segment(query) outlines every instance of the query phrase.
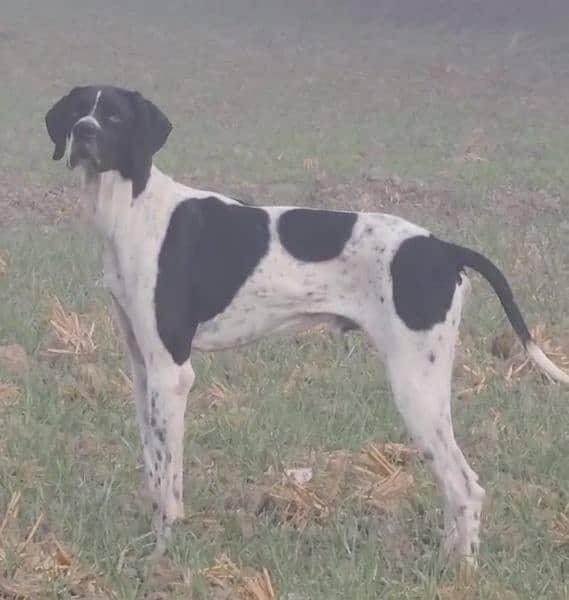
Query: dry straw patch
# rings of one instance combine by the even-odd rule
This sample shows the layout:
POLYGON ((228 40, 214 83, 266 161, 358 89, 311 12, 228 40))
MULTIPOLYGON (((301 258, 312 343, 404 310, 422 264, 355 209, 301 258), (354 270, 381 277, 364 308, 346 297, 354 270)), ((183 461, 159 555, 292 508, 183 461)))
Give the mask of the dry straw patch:
POLYGON ((493 379, 500 375, 493 364, 479 364, 475 358, 473 351, 469 344, 460 338, 457 342, 456 374, 459 382, 460 380, 461 388, 456 391, 456 398, 462 398, 477 395, 484 391, 493 379))
POLYGON ((48 348, 48 352, 54 354, 81 356, 90 355, 95 353, 97 346, 94 340, 95 324, 94 320, 89 322, 86 316, 81 316, 74 312, 66 310, 58 298, 54 296, 50 324, 57 342, 57 347, 48 348))
POLYGON ((387 443, 382 446, 371 444, 364 450, 352 458, 352 494, 361 498, 368 504, 381 511, 390 511, 405 497, 412 486, 414 481, 412 475, 403 469, 403 465, 407 463, 414 454, 412 450, 400 444, 387 443))
POLYGON ((0 277, 7 274, 8 270, 9 261, 8 252, 4 250, 0 250, 0 277))
POLYGON ((569 505, 567 505, 564 512, 559 514, 553 523, 552 528, 552 534, 555 545, 560 546, 569 546, 569 505))
MULTIPOLYGON (((540 370, 526 354, 512 330, 508 329, 492 339, 490 347, 492 357, 489 362, 483 363, 478 362, 474 359, 472 350, 466 345, 458 342, 457 372, 463 387, 456 392, 458 398, 480 394, 494 381, 501 379, 514 384, 526 375, 538 374, 547 380, 552 381, 549 377, 540 370)), ((561 343, 556 343, 544 324, 539 324, 530 330, 532 337, 548 358, 565 371, 569 371, 569 339, 561 343)))
POLYGON ((115 594, 102 587, 96 575, 84 569, 67 549, 57 539, 53 534, 39 535, 43 528, 44 514, 40 513, 27 533, 23 533, 18 517, 21 504, 21 495, 14 492, 0 524, 0 564, 6 561, 8 557, 15 562, 14 568, 10 570, 10 576, 0 576, 0 598, 12 600, 38 600, 46 597, 46 587, 55 580, 61 582, 72 597, 92 600, 116 598, 115 594))
POLYGON ((334 508, 338 508, 345 502, 350 502, 356 499, 381 512, 390 512, 396 509, 407 495, 414 482, 413 477, 405 468, 416 452, 401 444, 387 443, 383 444, 371 444, 360 452, 335 451, 324 455, 322 468, 315 470, 309 467, 288 469, 283 473, 280 480, 272 485, 260 510, 270 507, 274 508, 280 522, 301 530, 305 528, 310 521, 320 521, 326 519, 334 508))
MULTIPOLYGON (((539 324, 531 330, 532 337, 548 358, 565 371, 569 371, 569 343, 560 344, 553 341, 552 336, 548 333, 545 324, 539 324)), ((534 372, 542 373, 529 357, 520 349, 517 353, 513 355, 510 361, 506 375, 507 381, 515 381, 520 379, 523 375, 534 372)), ((543 377, 548 377, 544 373, 543 377)))
POLYGON ((269 573, 266 568, 262 568, 261 571, 242 570, 226 556, 216 559, 214 566, 200 571, 200 573, 206 580, 211 588, 223 591, 225 597, 230 597, 239 600, 277 600, 277 595, 269 573))

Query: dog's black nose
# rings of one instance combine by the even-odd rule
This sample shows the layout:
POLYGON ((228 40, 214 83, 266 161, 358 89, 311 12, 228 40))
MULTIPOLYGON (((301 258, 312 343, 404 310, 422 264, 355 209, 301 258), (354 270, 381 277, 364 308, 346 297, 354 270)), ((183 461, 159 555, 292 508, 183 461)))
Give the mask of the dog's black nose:
POLYGON ((97 132, 97 125, 90 120, 84 119, 86 120, 80 120, 73 128, 73 134, 76 139, 86 141, 94 138, 97 132))

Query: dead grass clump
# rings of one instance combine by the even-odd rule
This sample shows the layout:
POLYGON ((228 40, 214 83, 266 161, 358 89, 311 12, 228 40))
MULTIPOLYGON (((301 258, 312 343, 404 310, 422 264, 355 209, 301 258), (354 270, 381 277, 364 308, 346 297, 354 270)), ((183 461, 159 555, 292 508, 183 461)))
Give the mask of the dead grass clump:
POLYGON ((556 546, 569 546, 569 504, 564 512, 560 513, 555 520, 552 526, 552 533, 554 542, 556 546))
POLYGON ((462 364, 462 373, 465 379, 466 386, 458 391, 456 395, 459 398, 473 395, 477 395, 484 391, 488 386, 491 380, 496 377, 497 373, 495 369, 488 365, 477 365, 471 366, 467 364, 462 364))
POLYGON ((454 375, 460 386, 457 390, 456 397, 460 398, 477 395, 484 391, 493 380, 500 375, 494 366, 493 361, 481 364, 475 353, 472 341, 469 336, 465 336, 458 339, 456 345, 456 354, 454 375))
MULTIPOLYGON (((482 393, 496 378, 504 379, 508 382, 516 382, 527 374, 537 373, 549 379, 533 362, 524 351, 514 333, 508 329, 493 338, 490 347, 491 354, 494 358, 488 363, 481 364, 474 361, 473 353, 470 349, 459 342, 458 347, 457 373, 463 382, 464 387, 457 392, 458 398, 482 393)), ((569 370, 569 342, 562 344, 555 344, 542 323, 531 329, 531 334, 536 343, 551 360, 562 369, 569 370)))
POLYGON ((8 255, 7 251, 0 250, 0 276, 1 276, 5 275, 8 271, 8 261, 9 263, 8 255))
POLYGON ((382 511, 389 511, 405 496, 413 484, 413 476, 404 470, 401 465, 395 464, 395 460, 401 461, 402 457, 407 453, 407 460, 412 455, 412 451, 408 449, 403 450, 400 445, 389 444, 382 447, 371 443, 366 449, 361 452, 352 459, 352 494, 361 498, 367 503, 382 511), (392 453, 396 450, 396 454, 392 453))
POLYGON ((32 526, 25 534, 18 519, 21 502, 21 495, 14 492, 8 505, 0 526, 0 562, 10 561, 9 575, 0 576, 0 597, 12 600, 34 600, 46 597, 46 590, 51 583, 56 580, 61 583, 72 597, 92 600, 116 598, 114 593, 102 587, 96 575, 85 570, 65 547, 57 539, 53 534, 46 534, 40 537, 44 516, 41 512, 32 526))
POLYGON ((206 580, 211 588, 221 590, 229 595, 230 593, 236 594, 236 599, 243 600, 276 600, 277 596, 269 573, 266 568, 262 568, 261 571, 255 572, 248 569, 244 571, 231 561, 227 556, 223 555, 220 559, 216 559, 215 565, 207 569, 203 569, 200 573, 206 580))
POLYGON ((308 467, 285 470, 280 480, 272 485, 266 495, 268 500, 262 504, 262 509, 273 508, 280 522, 302 530, 310 521, 321 521, 327 518, 333 509, 341 507, 345 502, 351 502, 358 499, 371 507, 382 512, 389 512, 398 506, 413 484, 413 476, 403 468, 417 453, 401 444, 387 443, 379 445, 372 444, 360 452, 335 451, 324 455, 322 467, 314 470, 308 467))
POLYGON ((272 487, 268 494, 272 504, 277 506, 280 520, 302 531, 312 519, 320 520, 326 518, 329 514, 329 507, 328 502, 317 493, 309 484, 298 483, 291 477, 284 475, 283 481, 276 484, 272 487))
MULTIPOLYGON (((565 371, 569 370, 569 343, 561 344, 556 344, 548 333, 544 324, 539 324, 531 330, 532 337, 548 358, 565 371)), ((533 362, 521 348, 516 354, 511 357, 506 375, 507 381, 515 381, 520 379, 526 374, 533 372, 537 372, 547 377, 533 362)))
POLYGON ((80 316, 76 313, 65 309, 58 298, 54 298, 50 323, 52 330, 57 342, 57 347, 48 348, 48 352, 54 354, 58 354, 80 356, 90 355, 94 354, 97 348, 94 338, 95 324, 94 320, 88 323, 86 316, 80 316))

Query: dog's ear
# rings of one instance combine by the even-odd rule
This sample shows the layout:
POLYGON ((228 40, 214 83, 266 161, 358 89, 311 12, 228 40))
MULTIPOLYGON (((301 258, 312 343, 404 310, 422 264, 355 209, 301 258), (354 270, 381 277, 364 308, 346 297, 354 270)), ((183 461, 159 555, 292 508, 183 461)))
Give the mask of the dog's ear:
POLYGON ((153 103, 145 98, 138 92, 131 92, 131 98, 135 119, 135 129, 140 141, 147 146, 153 155, 164 145, 172 129, 172 125, 164 113, 153 103))
POLYGON ((68 94, 57 101, 47 113, 45 117, 45 121, 48 133, 55 146, 53 156, 53 160, 59 160, 63 157, 65 150, 66 139, 70 131, 72 125, 72 121, 70 99, 71 96, 77 88, 75 88, 68 94))
POLYGON ((130 98, 134 114, 133 126, 131 140, 130 175, 133 183, 133 198, 143 191, 149 176, 153 156, 165 143, 172 129, 172 125, 169 120, 159 108, 150 101, 145 98, 138 92, 130 92, 130 98))

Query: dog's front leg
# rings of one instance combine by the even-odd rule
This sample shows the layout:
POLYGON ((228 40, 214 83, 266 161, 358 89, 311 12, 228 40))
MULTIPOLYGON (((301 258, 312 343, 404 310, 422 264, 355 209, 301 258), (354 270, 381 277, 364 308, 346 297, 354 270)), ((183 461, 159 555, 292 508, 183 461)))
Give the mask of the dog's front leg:
POLYGON ((144 441, 145 446, 144 450, 146 469, 153 498, 154 528, 156 535, 156 554, 163 554, 171 532, 172 522, 184 517, 183 500, 183 461, 184 419, 187 400, 187 396, 195 378, 191 365, 188 361, 181 367, 171 363, 167 365, 149 365, 147 391, 148 436, 144 441))
MULTIPOLYGON (((142 441, 149 440, 149 419, 147 407, 147 378, 145 361, 132 327, 131 321, 115 296, 111 292, 112 303, 115 320, 120 329, 127 346, 130 362, 133 387, 133 396, 135 403, 138 424, 142 441)), ((145 473, 141 491, 144 498, 150 501, 153 497, 152 491, 148 477, 148 469, 145 469, 145 473)), ((147 451, 145 443, 145 455, 147 451)), ((145 457, 145 464, 147 461, 145 457)))

